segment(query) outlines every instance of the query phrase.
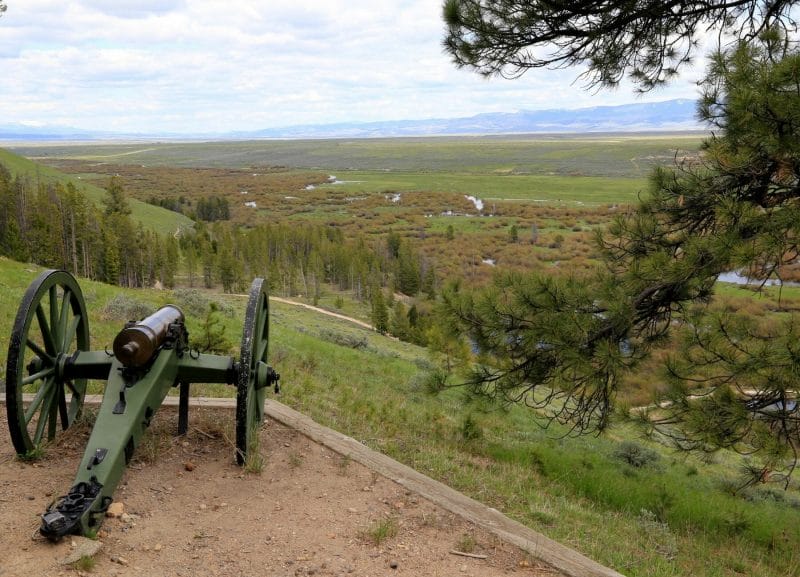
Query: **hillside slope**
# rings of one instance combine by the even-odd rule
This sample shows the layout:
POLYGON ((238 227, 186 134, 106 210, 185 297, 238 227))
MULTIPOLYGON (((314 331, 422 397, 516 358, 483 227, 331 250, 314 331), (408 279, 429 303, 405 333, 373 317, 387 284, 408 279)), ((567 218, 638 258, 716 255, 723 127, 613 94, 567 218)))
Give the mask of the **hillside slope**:
MULTIPOLYGON (((58 183, 65 185, 70 181, 90 199, 96 204, 100 205, 106 193, 104 189, 92 184, 86 183, 46 166, 42 165, 0 147, 0 164, 5 165, 14 176, 48 184, 54 184, 58 183)), ((162 234, 193 226, 193 220, 181 214, 131 198, 127 199, 132 209, 132 215, 135 220, 142 223, 144 227, 153 230, 162 234)))
MULTIPOLYGON (((732 454, 719 454, 707 460, 676 454, 661 445, 641 438, 630 425, 617 422, 610 434, 595 438, 567 438, 563 428, 539 429, 526 409, 466 400, 458 388, 433 394, 425 372, 432 366, 426 350, 375 333, 347 321, 283 303, 271 302, 269 362, 281 375, 282 391, 279 400, 302 413, 472 497, 630 577, 719 577, 739 574, 778 577, 796 574, 800 534, 800 496, 795 485, 785 492, 768 486, 732 494, 741 462, 732 454), (631 464, 631 456, 646 455, 648 463, 631 464)), ((88 310, 93 350, 107 348, 127 319, 172 301, 185 311, 190 337, 200 334, 200 323, 211 302, 219 307, 233 356, 237 356, 247 295, 221 295, 198 290, 123 289, 80 279, 88 310)), ((4 367, 12 321, 24 291, 41 269, 0 258, 0 372, 4 367)), ((234 389, 226 385, 192 385, 194 395, 234 396, 234 389)))

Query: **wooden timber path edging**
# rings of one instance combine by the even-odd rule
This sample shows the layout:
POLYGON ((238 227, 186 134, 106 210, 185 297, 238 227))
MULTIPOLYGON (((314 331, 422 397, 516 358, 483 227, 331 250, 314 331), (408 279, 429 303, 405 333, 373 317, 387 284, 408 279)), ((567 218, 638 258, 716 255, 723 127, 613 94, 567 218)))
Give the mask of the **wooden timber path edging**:
MULTIPOLYGON (((518 547, 570 577, 625 577, 619 573, 598 563, 489 507, 389 457, 371 449, 354 439, 317 423, 307 416, 277 401, 267 400, 265 404, 265 414, 277 421, 296 430, 316 442, 363 465, 427 499, 433 503, 488 531, 504 541, 518 547)), ((237 399, 227 398, 190 397, 190 406, 235 409, 237 399)), ((88 404, 101 404, 102 395, 87 395, 84 402, 88 404)), ((168 396, 164 401, 165 406, 178 406, 178 396, 168 396)))

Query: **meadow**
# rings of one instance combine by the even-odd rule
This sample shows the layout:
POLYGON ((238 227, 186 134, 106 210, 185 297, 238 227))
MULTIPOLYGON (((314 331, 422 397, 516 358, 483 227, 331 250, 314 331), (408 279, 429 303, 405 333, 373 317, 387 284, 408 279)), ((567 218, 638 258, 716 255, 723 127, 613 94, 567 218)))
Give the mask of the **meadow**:
POLYGON ((181 142, 13 146, 13 151, 55 168, 91 185, 103 187, 112 175, 120 175, 128 195, 140 201, 191 199, 213 195, 224 197, 231 206, 231 221, 245 226, 284 221, 329 225, 342 229, 349 236, 364 234, 377 237, 393 232, 412 240, 442 279, 461 277, 477 283, 490 281, 495 265, 520 270, 558 266, 587 271, 592 266, 594 231, 647 190, 647 176, 655 165, 672 163, 676 159, 696 159, 700 135, 654 135, 526 136, 224 142, 181 142))
MULTIPOLYGON (((780 576, 800 574, 800 494, 795 483, 786 491, 766 485, 739 491, 741 457, 721 452, 701 458, 674 452, 620 416, 610 431, 599 437, 569 438, 557 424, 544 430, 528 410, 471 400, 459 389, 433 391, 427 376, 439 360, 429 351, 301 308, 272 303, 270 361, 283 376, 283 402, 483 502, 629 576, 780 576)), ((138 200, 221 195, 231 202, 231 221, 243 228, 268 221, 326 225, 379 242, 392 232, 413 243, 435 267, 442 282, 457 277, 476 284, 489 282, 497 269, 587 272, 597 265, 593 234, 647 189, 647 175, 654 165, 697 159, 698 136, 599 135, 588 137, 521 137, 117 144, 16 146, 13 150, 47 164, 88 186, 102 187, 112 175, 120 175, 127 193, 138 200)), ((132 313, 173 300, 189 312, 189 332, 196 335, 210 302, 217 304, 234 354, 239 340, 245 297, 183 287, 172 291, 133 290, 82 281, 90 314, 94 347, 104 347, 132 313)), ((788 314, 800 306, 800 288, 753 290, 720 284, 718 293, 733 307, 759 315, 788 314)), ((0 259, 0 355, 4 355, 13 311, 38 268, 0 259)), ((622 405, 645 404, 659 384, 659 354, 628 382, 622 405)), ((326 285, 317 304, 368 321, 369 304, 326 285)), ((198 386, 196 394, 232 395, 225 386, 198 386)), ((164 218, 176 214, 153 206, 164 218)))
POLYGON ((652 166, 695 155, 701 134, 682 134, 537 135, 462 137, 229 141, 205 142, 27 144, 12 144, 7 147, 19 154, 46 163, 59 159, 70 158, 95 163, 202 168, 244 168, 278 166, 326 170, 420 171, 510 174, 558 174, 567 176, 646 177, 652 166))
MULTIPOLYGON (((787 492, 765 487, 736 492, 740 459, 721 452, 702 459, 674 452, 621 420, 603 437, 569 438, 557 425, 543 430, 524 409, 467 400, 460 389, 432 392, 426 383, 426 373, 435 361, 425 349, 375 333, 348 322, 275 301, 270 306, 270 363, 282 373, 282 402, 477 499, 627 575, 661 577, 687 575, 715 577, 745 575, 775 577, 798 574, 800 561, 796 546, 800 541, 800 495, 794 486, 787 492)), ((191 290, 122 289, 82 279, 81 284, 89 312, 93 349, 107 348, 130 314, 141 314, 172 301, 186 309, 190 337, 201 332, 200 322, 210 303, 216 304, 234 355, 238 352, 246 296, 191 290)), ((12 317, 28 283, 38 274, 40 268, 0 258, 0 362, 3 366, 12 317)), ((233 389, 224 385, 193 385, 193 394, 233 396, 233 389)))

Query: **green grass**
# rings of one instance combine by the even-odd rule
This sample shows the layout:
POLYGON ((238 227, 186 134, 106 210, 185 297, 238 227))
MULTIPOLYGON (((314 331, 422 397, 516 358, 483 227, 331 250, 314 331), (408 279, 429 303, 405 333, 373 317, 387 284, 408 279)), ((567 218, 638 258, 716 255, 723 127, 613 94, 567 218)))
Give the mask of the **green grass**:
MULTIPOLYGON (((101 163, 119 163, 155 166, 247 168, 262 166, 266 157, 271 165, 327 171, 346 183, 321 185, 323 190, 351 195, 365 195, 419 191, 477 196, 485 201, 504 200, 574 206, 592 206, 635 202, 653 166, 672 163, 676 155, 695 154, 700 140, 698 135, 639 136, 635 135, 589 136, 564 135, 556 137, 537 136, 470 137, 349 140, 267 141, 190 143, 128 144, 97 144, 17 146, 14 151, 44 161, 68 158, 101 163)), ((302 213, 302 218, 336 218, 337 207, 302 213)))
MULTIPOLYGON (((483 502, 626 575, 656 577, 758 575, 762 577, 782 577, 800 572, 800 498, 794 487, 787 493, 756 490, 743 496, 731 496, 729 488, 738 476, 739 457, 721 453, 712 464, 680 455, 641 438, 632 426, 619 424, 603 437, 568 439, 557 426, 545 432, 533 423, 529 412, 517 406, 506 411, 480 402, 465 403, 460 390, 448 390, 434 397, 426 392, 424 375, 429 363, 426 350, 381 336, 357 326, 288 305, 271 302, 270 362, 282 374, 282 401, 322 423, 351 436, 483 502), (622 443, 632 439, 660 455, 653 463, 635 468, 615 456, 622 443), (333 333, 366 339, 367 347, 354 350, 324 337, 333 333)), ((173 299, 171 291, 125 290, 83 280, 95 350, 108 345, 124 321, 102 317, 103 309, 117 295, 157 306, 173 299)), ((22 294, 39 269, 0 258, 0 366, 4 367, 10 325, 22 294)), ((205 295, 233 313, 222 316, 232 343, 240 342, 245 295, 205 295)), ((234 395, 233 388, 218 384, 216 389, 193 386, 193 394, 234 395)), ((198 319, 188 317, 189 332, 196 330, 198 319)))
POLYGON ((92 556, 84 555, 72 564, 77 571, 90 572, 95 568, 96 562, 92 556))
MULTIPOLYGON (((595 176, 527 175, 470 174, 447 172, 438 173, 341 171, 337 176, 345 184, 330 184, 320 187, 327 190, 345 191, 354 194, 424 191, 454 193, 475 196, 485 201, 498 200, 511 200, 555 204, 559 203, 592 206, 607 204, 622 204, 636 202, 639 193, 647 186, 644 178, 614 178, 595 176)), ((491 211, 491 205, 486 205, 484 211, 491 211)))
POLYGON ((388 540, 396 536, 399 529, 398 521, 394 517, 389 517, 374 522, 367 528, 361 531, 361 537, 376 546, 381 545, 388 540))
POLYGON ((785 286, 781 287, 771 286, 767 286, 762 289, 758 290, 755 285, 751 286, 739 285, 731 283, 718 282, 715 286, 715 291, 719 296, 734 297, 751 297, 757 300, 768 300, 772 299, 776 300, 779 298, 789 300, 800 300, 800 286, 785 286))
MULTIPOLYGON (((613 453, 619 442, 616 438, 558 439, 559 428, 546 433, 534 426, 527 412, 517 407, 508 413, 485 407, 464 407, 456 390, 434 398, 425 395, 420 373, 426 356, 418 348, 416 362, 408 362, 381 348, 374 351, 355 351, 317 340, 312 334, 293 332, 288 325, 278 324, 273 334, 286 383, 284 402, 474 497, 563 542, 575 544, 583 552, 630 575, 726 575, 725 564, 743 563, 752 574, 782 576, 797 564, 791 545, 800 542, 797 524, 799 510, 763 500, 750 502, 720 490, 721 480, 736 475, 735 467, 709 467, 690 458, 686 461, 657 445, 653 447, 661 454, 662 466, 637 469, 615 459, 613 453), (469 414, 483 433, 465 440, 464 423, 469 414), (722 563, 720 570, 705 567, 712 558, 722 563)), ((613 433, 620 438, 636 437, 633 430, 623 426, 613 433)), ((414 356, 415 347, 392 343, 406 348, 409 359, 414 356)))
MULTIPOLYGON (((105 189, 83 181, 70 175, 66 175, 54 169, 27 159, 0 148, 0 163, 6 166, 12 174, 24 178, 28 178, 35 182, 42 182, 48 184, 60 183, 64 185, 71 181, 77 189, 82 191, 90 201, 100 206, 106 194, 105 189)), ((134 220, 142 223, 144 227, 160 233, 173 232, 179 229, 193 227, 193 221, 186 216, 130 198, 128 198, 134 220)))
POLYGON ((679 156, 698 149, 700 136, 696 134, 646 135, 526 135, 512 136, 350 139, 178 143, 86 144, 47 144, 32 146, 15 146, 14 150, 25 156, 47 158, 77 158, 99 162, 194 167, 262 167, 267 158, 271 165, 336 171, 351 169, 366 171, 389 171, 518 174, 644 178, 653 165, 671 162, 679 150, 679 156))

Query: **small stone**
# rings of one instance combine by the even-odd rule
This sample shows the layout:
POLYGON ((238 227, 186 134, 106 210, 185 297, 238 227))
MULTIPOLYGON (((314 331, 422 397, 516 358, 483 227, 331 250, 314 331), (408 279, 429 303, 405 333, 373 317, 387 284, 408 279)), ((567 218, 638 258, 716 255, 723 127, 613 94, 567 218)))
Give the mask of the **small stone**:
POLYGON ((27 498, 30 502, 31 501, 35 500, 35 496, 32 495, 28 495, 27 498))
POLYGON ((207 509, 207 505, 205 503, 201 503, 199 506, 200 511, 201 510, 203 510, 207 509))
POLYGON ((460 568, 460 572, 466 572, 468 568, 467 567, 466 565, 462 565, 460 568))
POLYGON ((393 560, 391 562, 390 560, 389 567, 392 569, 397 569, 399 565, 397 561, 393 560))
POLYGON ((121 517, 125 510, 124 503, 120 501, 117 501, 110 504, 106 512, 106 516, 114 518, 118 518, 121 517))
POLYGON ((129 561, 125 558, 120 556, 112 556, 110 560, 113 562, 123 566, 125 566, 129 565, 129 561))
POLYGON ((190 461, 188 461, 184 463, 184 469, 187 471, 193 471, 195 467, 194 463, 190 461))
POLYGON ((349 509, 348 507, 348 512, 351 513, 358 513, 358 510, 356 508, 350 507, 349 509))
POLYGON ((162 544, 159 543, 155 545, 153 549, 155 550, 153 551, 159 552, 161 551, 163 547, 162 544))
POLYGON ((71 549, 68 555, 61 560, 61 564, 68 565, 76 562, 83 557, 92 557, 98 553, 102 547, 102 542, 82 537, 75 536, 71 541, 71 549))

